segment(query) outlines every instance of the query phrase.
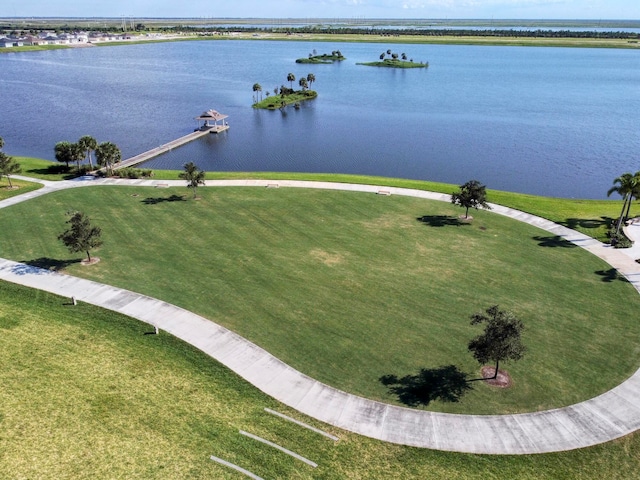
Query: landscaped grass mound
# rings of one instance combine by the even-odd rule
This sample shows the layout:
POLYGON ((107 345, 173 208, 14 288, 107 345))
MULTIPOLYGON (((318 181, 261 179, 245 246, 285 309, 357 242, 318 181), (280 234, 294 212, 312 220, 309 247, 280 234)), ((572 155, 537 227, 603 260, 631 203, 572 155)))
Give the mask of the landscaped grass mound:
POLYGON ((341 389, 387 401, 394 401, 378 379, 385 374, 405 375, 451 363, 479 376, 479 367, 467 350, 467 342, 479 332, 469 324, 469 315, 495 304, 513 311, 525 324, 526 357, 518 363, 505 365, 514 380, 513 388, 497 392, 480 383, 458 404, 432 403, 429 408, 450 412, 496 413, 538 410, 570 404, 591 397, 620 383, 639 366, 634 340, 640 332, 636 319, 640 297, 602 261, 539 229, 487 212, 477 211, 471 224, 459 222, 460 209, 449 204, 402 197, 314 190, 239 188, 199 188, 200 201, 180 200, 186 189, 161 190, 139 187, 97 187, 58 192, 0 211, 0 256, 56 268, 66 265, 67 272, 155 296, 199 313, 247 337, 301 371, 341 389), (97 253, 103 261, 89 268, 80 267, 57 240, 68 209, 83 209, 103 231, 104 246, 97 253))

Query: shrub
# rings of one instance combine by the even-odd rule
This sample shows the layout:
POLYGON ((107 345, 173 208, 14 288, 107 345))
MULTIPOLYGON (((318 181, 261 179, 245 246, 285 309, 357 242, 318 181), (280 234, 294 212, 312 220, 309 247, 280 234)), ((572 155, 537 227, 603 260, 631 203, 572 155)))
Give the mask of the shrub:
POLYGON ((113 171, 113 176, 120 178, 136 179, 143 178, 149 178, 153 176, 153 171, 149 169, 137 169, 128 167, 113 171))
POLYGON ((608 230, 607 235, 610 239, 610 244, 615 248, 632 248, 633 242, 624 234, 623 229, 616 233, 616 222, 614 221, 608 230))

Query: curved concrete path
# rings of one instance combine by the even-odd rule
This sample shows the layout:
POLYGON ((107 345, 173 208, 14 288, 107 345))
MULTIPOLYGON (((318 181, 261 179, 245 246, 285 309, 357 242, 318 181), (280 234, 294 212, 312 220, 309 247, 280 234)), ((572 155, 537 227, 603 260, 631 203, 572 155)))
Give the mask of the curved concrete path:
MULTIPOLYGON (((83 301, 119 312, 155 326, 195 346, 234 371, 268 395, 305 414, 337 427, 384 441, 419 447, 460 452, 491 454, 527 454, 569 450, 607 442, 640 429, 640 370, 617 387, 595 398, 568 407, 540 412, 510 415, 464 415, 437 413, 389 405, 352 395, 323 384, 295 370, 262 349, 234 333, 204 318, 168 303, 126 290, 5 260, 0 259, 0 279, 83 301)), ((640 293, 640 265, 631 257, 582 234, 540 218, 494 204, 494 212, 528 223, 574 243, 603 259, 627 278, 640 293)), ((335 189, 376 193, 381 190, 393 194, 445 201, 449 201, 449 195, 387 187, 316 182, 268 181, 207 181, 208 186, 270 186, 335 189)), ((87 185, 157 185, 158 181, 80 180, 47 185, 42 189, 25 195, 22 201, 59 189, 87 185)), ((0 203, 0 208, 18 202, 19 196, 0 203)), ((184 181, 174 183, 184 187, 184 181)))

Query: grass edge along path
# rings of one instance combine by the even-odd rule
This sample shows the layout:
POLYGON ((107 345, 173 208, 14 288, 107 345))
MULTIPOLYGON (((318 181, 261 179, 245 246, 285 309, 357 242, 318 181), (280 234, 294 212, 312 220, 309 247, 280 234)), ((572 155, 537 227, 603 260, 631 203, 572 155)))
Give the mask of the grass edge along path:
POLYGON ((68 299, 0 281, 0 357, 4 366, 0 374, 4 388, 0 391, 0 452, 0 475, 7 478, 74 479, 113 478, 239 478, 222 467, 212 466, 208 456, 213 454, 240 465, 267 478, 330 479, 359 478, 423 478, 463 480, 505 479, 542 480, 571 479, 632 479, 640 467, 640 437, 637 433, 602 445, 563 453, 513 456, 492 456, 451 453, 387 444, 325 426, 275 402, 204 354, 166 334, 144 336, 149 327, 128 317, 80 302, 75 308, 68 305, 68 299), (319 464, 317 471, 305 470, 297 463, 242 439, 236 432, 242 428, 250 428, 270 439, 303 450, 319 464), (337 443, 263 413, 265 405, 340 436, 337 443))
MULTIPOLYGON (((488 189, 488 197, 490 202, 517 209, 530 214, 542 217, 590 236, 602 242, 606 242, 608 226, 613 219, 618 217, 623 201, 614 198, 605 200, 559 198, 488 189)), ((458 189, 457 185, 440 182, 347 174, 298 173, 294 172, 206 172, 206 178, 211 180, 234 179, 303 180, 387 186, 437 192, 450 194, 458 189)), ((23 157, 15 157, 23 168, 23 175, 48 180, 63 180, 67 178, 64 174, 49 174, 51 166, 55 173, 57 164, 48 160, 23 157)), ((179 180, 180 170, 154 170, 153 180, 179 180)), ((637 201, 632 207, 631 216, 640 215, 640 209, 637 201)))

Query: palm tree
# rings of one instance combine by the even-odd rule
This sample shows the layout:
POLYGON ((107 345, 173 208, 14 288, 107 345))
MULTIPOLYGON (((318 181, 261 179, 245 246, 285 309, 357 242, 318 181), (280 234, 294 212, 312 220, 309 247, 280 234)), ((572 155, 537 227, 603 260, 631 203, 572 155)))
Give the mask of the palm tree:
POLYGON ((21 167, 12 157, 8 155, 3 152, 0 152, 0 180, 4 176, 6 176, 9 184, 9 188, 12 189, 12 185, 10 175, 14 174, 18 174, 22 171, 21 167))
MULTIPOLYGON (((253 86, 253 92, 260 92, 260 100, 262 100, 262 96, 261 91, 262 93, 262 88, 260 84, 259 83, 255 83, 253 86)), ((257 97, 256 98, 257 100, 257 97)))
POLYGON ((626 219, 629 213, 631 203, 634 196, 637 198, 640 197, 640 171, 633 175, 630 173, 625 173, 613 180, 614 185, 607 191, 607 196, 610 196, 613 192, 620 194, 623 198, 623 204, 620 216, 617 223, 616 230, 616 235, 618 235, 622 224, 626 219))
POLYGON ((71 160, 71 143, 67 141, 59 141, 54 147, 54 151, 55 157, 58 162, 62 162, 66 163, 66 166, 69 167, 69 163, 71 160))
POLYGON ((293 82, 296 79, 293 73, 288 73, 287 77, 287 81, 291 82, 290 83, 290 86, 293 91, 293 82))
POLYGON ((113 174, 113 165, 121 161, 121 151, 114 143, 110 142, 102 142, 96 149, 96 156, 98 164, 102 167, 105 167, 109 174, 113 174))
POLYGON ((178 175, 182 179, 187 180, 187 187, 193 189, 193 198, 196 199, 196 190, 199 185, 205 185, 205 172, 201 170, 192 162, 189 162, 183 165, 184 171, 178 175))
POLYGON ((85 156, 85 150, 81 144, 77 143, 71 143, 69 149, 70 161, 75 162, 77 166, 78 172, 80 169, 80 162, 85 156))
POLYGON ((78 143, 83 149, 86 153, 86 156, 88 160, 91 170, 93 170, 93 166, 91 152, 97 148, 98 144, 95 138, 89 135, 85 135, 79 139, 78 143))
POLYGON ((314 74, 313 73, 309 73, 306 78, 307 81, 309 85, 309 89, 310 88, 312 83, 314 83, 316 79, 314 74))
POLYGON ((308 87, 308 83, 306 79, 307 78, 302 77, 299 81, 299 84, 303 91, 305 91, 308 87))

